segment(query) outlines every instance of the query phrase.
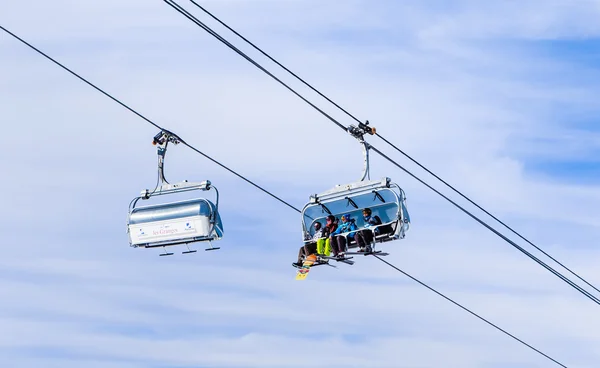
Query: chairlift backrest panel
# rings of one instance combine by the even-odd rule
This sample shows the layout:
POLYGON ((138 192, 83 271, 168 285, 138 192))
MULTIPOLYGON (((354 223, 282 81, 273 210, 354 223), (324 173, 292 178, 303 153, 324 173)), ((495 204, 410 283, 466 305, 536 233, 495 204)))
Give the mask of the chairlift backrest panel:
MULTIPOLYGON (((398 220, 398 206, 395 202, 381 205, 369 207, 372 211, 371 217, 377 216, 380 218, 383 224, 390 223, 398 220)), ((359 230, 365 228, 365 223, 362 212, 362 208, 361 210, 348 211, 341 213, 333 214, 336 218, 340 219, 343 214, 350 214, 351 220, 353 220, 359 230)), ((325 225, 327 216, 323 216, 313 220, 309 223, 310 228, 309 232, 311 236, 314 235, 314 223, 319 222, 323 225, 325 225)))
POLYGON ((214 204, 206 199, 196 199, 185 201, 134 208, 129 215, 128 228, 131 246, 160 246, 206 240, 219 240, 223 234, 221 220, 214 204))
POLYGON ((129 221, 130 224, 145 223, 153 221, 157 221, 194 216, 204 216, 209 217, 214 207, 210 201, 203 199, 193 199, 191 200, 145 206, 138 207, 133 209, 129 221))

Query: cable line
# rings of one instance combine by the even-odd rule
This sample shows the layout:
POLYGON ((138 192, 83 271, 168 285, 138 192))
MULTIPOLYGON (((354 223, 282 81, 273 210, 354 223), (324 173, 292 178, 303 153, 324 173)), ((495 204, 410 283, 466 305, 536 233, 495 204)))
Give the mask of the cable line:
POLYGON ((279 62, 243 36, 229 26, 203 7, 195 2, 194 0, 190 0, 191 2, 203 11, 222 25, 242 39, 254 48, 293 76, 322 97, 342 111, 357 122, 361 124, 360 120, 337 104, 332 100, 318 90, 303 79, 294 73, 279 62))
MULTIPOLYGON (((269 72, 263 67, 220 35, 180 6, 172 0, 162 0, 167 4, 223 43, 252 64, 283 85, 297 96, 314 108, 339 127, 347 131, 349 130, 335 119, 317 107, 293 89, 269 72)), ((378 153, 387 159, 441 196, 456 206, 489 230, 500 237, 535 261, 589 298, 596 303, 600 305, 600 299, 599 299, 551 267, 544 263, 536 257, 497 231, 474 215, 433 188, 388 157, 372 146, 368 145, 378 153)))
POLYGON ((373 253, 373 256, 389 266, 394 269, 401 273, 440 296, 454 304, 483 321, 495 328, 501 331, 509 336, 542 355, 555 363, 561 366, 566 368, 566 366, 537 349, 504 330, 491 322, 468 309, 424 283, 392 264, 373 253))
POLYGON ((599 289, 553 257, 516 231, 511 227, 483 208, 468 197, 456 189, 438 176, 422 165, 386 139, 377 133, 374 134, 391 146, 396 150, 430 174, 458 194, 498 222, 539 251, 561 266, 589 286, 599 292, 599 289))
POLYGON ((558 277, 590 299, 595 303, 600 305, 600 299, 599 299, 557 271, 523 248, 502 234, 461 206, 434 188, 386 155, 371 145, 371 149, 380 154, 384 158, 394 165, 399 168, 418 181, 452 204, 479 223, 517 249, 558 277))
POLYGON ((167 0, 162 0, 193 22, 223 43, 265 73, 277 81, 294 94, 312 107, 318 111, 332 122, 345 131, 347 131, 347 128, 308 100, 286 84, 259 64, 221 36, 210 28, 201 22, 186 10, 173 1, 167 0))
MULTIPOLYGON (((381 135, 377 133, 374 134, 382 140, 431 175, 485 213, 516 235, 565 269, 580 280, 600 293, 600 289, 595 286, 573 271, 519 233, 511 227, 483 208, 461 192, 445 181, 409 155, 397 147, 381 135)), ((312 90, 357 122, 362 123, 359 119, 336 103, 331 99, 282 64, 242 35, 232 28, 194 0, 190 0, 193 4, 230 31, 243 40, 297 79, 312 90)))
MULTIPOLYGON (((391 267, 404 274, 413 280, 426 287, 430 290, 463 309, 479 318, 510 337, 559 365, 565 368, 568 368, 565 365, 552 358, 504 330, 481 317, 455 301, 415 278, 406 273, 397 267, 375 255, 379 259, 391 267)), ((103 94, 135 114, 139 117, 161 130, 166 130, 154 123, 112 96, 69 69, 65 66, 44 53, 0 25, 0 28, 15 38, 39 53, 59 66, 77 77, 103 94)), ((300 213, 302 211, 271 193, 250 181, 239 174, 201 152, 192 146, 186 143, 179 137, 178 138, 183 144, 239 177, 256 187, 260 189, 288 207, 300 213)))
MULTIPOLYGON (((31 48, 65 70, 95 89, 119 104, 120 105, 160 130, 168 131, 128 106, 119 100, 98 87, 71 70, 24 40, 0 25, 0 28, 15 38, 31 48)), ((181 143, 233 174, 262 191, 289 207, 299 212, 302 212, 292 205, 241 175, 189 144, 179 137, 181 143)))

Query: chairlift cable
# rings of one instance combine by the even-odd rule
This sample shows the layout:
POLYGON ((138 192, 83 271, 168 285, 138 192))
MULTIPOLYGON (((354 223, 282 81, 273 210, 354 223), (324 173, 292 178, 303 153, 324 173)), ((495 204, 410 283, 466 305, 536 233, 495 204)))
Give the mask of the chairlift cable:
POLYGON ((420 281, 406 272, 375 254, 373 256, 397 271, 403 274, 409 278, 430 290, 464 310, 502 332, 516 340, 550 360, 559 365, 566 368, 566 366, 558 361, 525 342, 510 333, 470 310, 441 293, 424 283, 420 281))
MULTIPOLYGON (((119 100, 98 87, 85 79, 62 64, 49 56, 40 50, 0 25, 0 28, 15 38, 39 53, 54 63, 78 78, 101 93, 144 120, 158 129, 164 131, 165 129, 160 126, 128 106, 119 100)), ((221 163, 189 144, 179 137, 181 143, 233 174, 262 191, 269 195, 280 202, 300 213, 301 211, 297 209, 292 205, 265 189, 221 163)))
POLYGON ((574 288, 589 298, 596 303, 600 305, 600 300, 589 292, 566 277, 517 244, 476 216, 431 186, 376 148, 371 146, 371 149, 380 154, 384 158, 394 165, 399 168, 418 181, 442 197, 469 216, 508 243, 523 253, 574 288))
MULTIPOLYGON (((252 64, 280 83, 293 93, 318 111, 335 124, 346 131, 349 130, 332 117, 317 107, 297 92, 268 71, 257 62, 236 47, 212 29, 186 10, 172 0, 162 0, 167 4, 223 43, 252 64)), ((589 292, 543 262, 520 246, 513 242, 470 212, 448 198, 395 162, 375 148, 371 145, 368 145, 378 153, 412 176, 420 182, 440 195, 445 199, 449 201, 478 222, 538 263, 539 264, 576 289, 596 303, 600 305, 600 300, 589 292)))
POLYGON ((595 286, 563 264, 519 233, 511 227, 483 208, 461 192, 456 189, 441 178, 422 165, 400 149, 376 132, 375 134, 380 138, 417 165, 451 189, 469 202, 501 224, 513 233, 542 253, 561 266, 586 284, 600 293, 600 289, 595 286))
MULTIPOLYGON (((135 114, 139 117, 163 131, 164 129, 129 107, 120 101, 77 74, 69 69, 65 66, 44 53, 5 28, 0 24, 0 28, 15 38, 39 53, 59 66, 102 93, 111 99, 135 114)), ((401 270, 397 267, 382 259, 382 261, 391 267, 403 273, 415 281, 432 291, 450 301, 454 304, 483 320, 510 337, 530 348, 559 365, 566 368, 567 367, 535 348, 502 329, 484 319, 460 304, 442 294, 426 284, 411 276, 401 270)), ((239 177, 273 197, 290 208, 301 213, 301 210, 284 201, 230 169, 188 144, 179 137, 180 140, 183 144, 239 177)))
POLYGON ((278 61, 272 57, 232 28, 218 18, 206 9, 197 3, 193 0, 190 0, 191 2, 203 11, 222 25, 242 39, 254 48, 293 76, 322 97, 342 111, 347 115, 357 122, 361 124, 361 121, 349 112, 337 104, 332 100, 293 72, 287 68, 278 61))
POLYGON ((162 0, 200 27, 216 38, 265 73, 281 84, 287 89, 322 114, 332 122, 345 131, 347 131, 347 128, 325 112, 319 108, 289 86, 267 70, 247 55, 203 23, 178 4, 170 0, 162 0))
MULTIPOLYGON (((600 292, 598 288, 573 271, 569 268, 546 252, 508 225, 482 207, 434 173, 378 133, 374 134, 411 161, 465 199, 516 235, 565 269, 596 291, 600 292)), ((363 122, 335 102, 282 64, 242 35, 194 0, 190 0, 193 4, 230 31, 250 45, 255 49, 286 71, 312 90, 343 112, 352 119, 359 123, 363 122)))

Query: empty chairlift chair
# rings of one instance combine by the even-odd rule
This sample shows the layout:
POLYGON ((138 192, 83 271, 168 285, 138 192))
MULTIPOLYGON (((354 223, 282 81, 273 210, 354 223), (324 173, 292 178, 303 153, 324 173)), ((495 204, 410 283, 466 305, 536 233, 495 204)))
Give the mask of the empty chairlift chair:
POLYGON ((219 240, 223 237, 223 227, 218 208, 219 195, 217 190, 209 180, 197 183, 185 181, 172 184, 168 183, 164 177, 164 159, 168 143, 179 144, 179 139, 171 133, 163 131, 154 138, 153 144, 158 145, 158 155, 159 159, 158 168, 159 182, 153 191, 146 190, 142 191, 141 195, 133 199, 130 204, 127 224, 130 246, 149 248, 164 247, 165 251, 161 256, 174 254, 166 252, 166 247, 171 246, 185 244, 188 250, 182 254, 193 253, 197 251, 189 248, 188 244, 196 242, 209 242, 209 246, 206 250, 220 249, 212 246, 212 241, 219 240), (203 197, 159 204, 136 207, 139 200, 147 200, 153 197, 193 191, 208 191, 212 189, 216 192, 216 198, 215 203, 203 197))

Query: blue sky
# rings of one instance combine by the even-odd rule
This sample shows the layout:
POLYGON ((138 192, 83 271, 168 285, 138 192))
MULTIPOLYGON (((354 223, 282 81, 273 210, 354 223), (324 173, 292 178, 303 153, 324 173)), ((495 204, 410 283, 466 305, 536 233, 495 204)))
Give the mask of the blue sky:
MULTIPOLYGON (((4 236, 0 273, 0 365, 15 367, 304 367, 307 352, 314 367, 550 367, 550 362, 374 259, 361 259, 353 267, 315 268, 305 282, 295 282, 293 263, 301 240, 299 215, 183 146, 170 147, 166 167, 168 180, 210 180, 220 189, 225 235, 219 251, 182 256, 158 257, 159 251, 129 248, 125 226, 128 201, 156 182, 156 150, 150 143, 157 130, 4 33, 0 37, 0 108, 4 129, 11 134, 5 141, 4 209, 0 217, 4 236)), ((201 3, 362 120, 369 119, 381 134, 596 285, 600 285, 597 268, 600 194, 597 157, 600 141, 597 118, 599 7, 595 2, 538 1, 496 2, 454 1, 450 6, 437 2, 348 1, 343 7, 332 1, 239 1, 206 1, 201 3)), ((302 207, 310 195, 361 177, 361 147, 322 116, 161 1, 45 2, 0 3, 0 23, 162 126, 297 207, 302 207)), ((570 367, 593 367, 600 357, 597 306, 399 170, 373 154, 371 177, 389 176, 406 191, 412 224, 406 239, 385 246, 389 261, 570 367)), ((237 44, 343 123, 353 122, 239 42, 237 44)), ((467 208, 474 209, 374 137, 370 142, 467 208)))

